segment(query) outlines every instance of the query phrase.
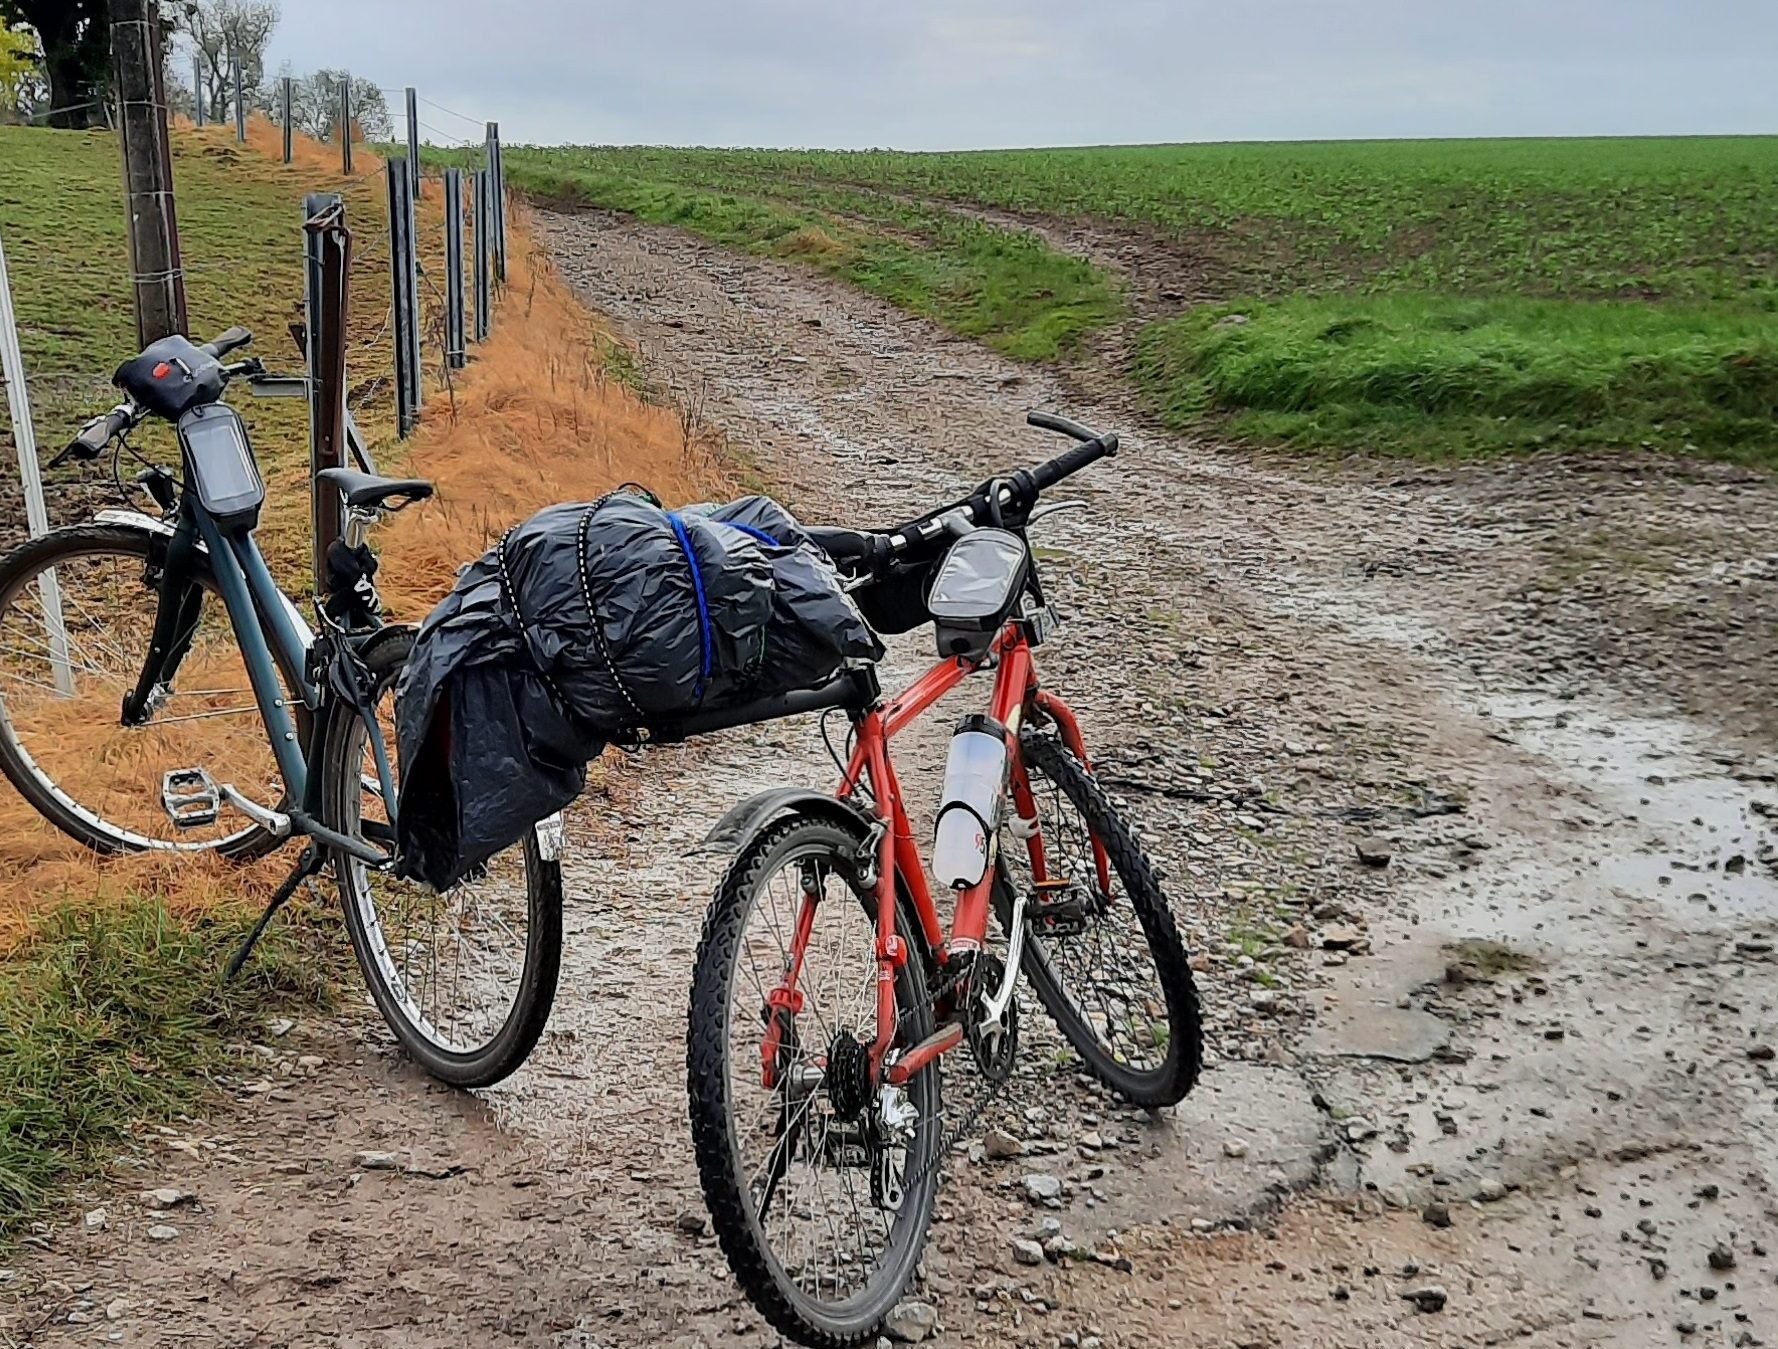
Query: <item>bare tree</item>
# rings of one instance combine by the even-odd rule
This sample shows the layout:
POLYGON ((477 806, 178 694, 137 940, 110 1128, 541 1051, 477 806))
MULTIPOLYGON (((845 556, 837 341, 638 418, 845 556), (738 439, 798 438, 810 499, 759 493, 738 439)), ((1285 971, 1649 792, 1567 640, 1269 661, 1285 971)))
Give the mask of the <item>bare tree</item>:
POLYGON ((278 0, 176 0, 168 9, 177 27, 198 57, 205 89, 205 104, 215 119, 232 116, 233 100, 232 61, 240 61, 244 100, 249 107, 264 107, 265 56, 267 44, 281 16, 278 0))
MULTIPOLYGON (((333 141, 340 111, 340 82, 350 78, 352 114, 360 138, 371 141, 388 140, 393 138, 393 121, 383 92, 374 82, 338 69, 325 69, 292 79, 292 118, 297 129, 319 140, 333 141)), ((279 73, 287 77, 291 72, 287 62, 279 73)))

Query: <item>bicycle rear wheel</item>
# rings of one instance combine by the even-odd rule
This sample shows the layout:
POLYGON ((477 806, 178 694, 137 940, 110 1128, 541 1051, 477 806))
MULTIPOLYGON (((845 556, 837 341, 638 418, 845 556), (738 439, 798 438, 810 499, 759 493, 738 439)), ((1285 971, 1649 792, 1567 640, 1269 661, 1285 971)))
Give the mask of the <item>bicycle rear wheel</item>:
MULTIPOLYGON (((553 1004, 561 962, 563 894, 560 861, 545 852, 535 829, 444 894, 336 852, 333 862, 348 933, 374 1003, 405 1051, 432 1076, 459 1088, 487 1087, 507 1077, 523 1063, 542 1034, 553 1004)), ((389 830, 367 725, 356 709, 342 702, 334 705, 327 728, 322 803, 325 823, 352 838, 374 835, 386 848, 389 830)), ((394 772, 394 686, 414 643, 412 630, 391 627, 373 639, 364 653, 377 720, 394 772)))
MULTIPOLYGON (((688 1036, 688 1080, 693 1138, 703 1192, 722 1248, 744 1293, 773 1326, 792 1340, 826 1349, 870 1343, 913 1277, 926 1237, 937 1188, 941 1129, 939 1064, 930 1062, 901 1088, 871 1084, 868 1051, 877 1031, 874 898, 857 884, 854 857, 859 837, 829 821, 802 816, 772 826, 748 845, 728 867, 707 915, 693 978, 688 1036), (785 970, 803 906, 811 905, 797 1011, 767 1005, 785 970)), ((933 1025, 921 931, 904 904, 899 933, 915 948, 896 976, 896 1000, 901 1017, 893 1054, 929 1036, 933 1025)))
POLYGON ((1020 751, 1037 810, 1044 877, 1033 876, 1032 847, 1006 829, 1001 837, 994 905, 1003 927, 1010 923, 1015 894, 1051 903, 1049 930, 1044 919, 1030 919, 1020 965, 1046 1010, 1095 1075, 1135 1104, 1152 1108, 1178 1102, 1195 1086, 1201 1068, 1202 1032, 1196 986, 1170 908, 1147 856, 1100 787, 1054 735, 1025 730, 1020 736, 1020 751), (1109 887, 1101 883, 1094 841, 1104 849, 1109 887))
MULTIPOLYGON (((279 839, 222 805, 212 821, 177 826, 162 804, 163 778, 169 773, 197 769, 266 805, 278 804, 285 792, 231 623, 205 566, 194 579, 201 589, 201 606, 183 636, 191 642, 175 680, 140 727, 122 724, 121 703, 139 679, 154 625, 165 540, 144 530, 102 523, 59 529, 20 546, 0 562, 0 770, 48 821, 89 848, 106 853, 150 851, 208 852, 245 860, 277 846, 279 839)), ((293 700, 300 735, 307 736, 307 711, 293 700)))

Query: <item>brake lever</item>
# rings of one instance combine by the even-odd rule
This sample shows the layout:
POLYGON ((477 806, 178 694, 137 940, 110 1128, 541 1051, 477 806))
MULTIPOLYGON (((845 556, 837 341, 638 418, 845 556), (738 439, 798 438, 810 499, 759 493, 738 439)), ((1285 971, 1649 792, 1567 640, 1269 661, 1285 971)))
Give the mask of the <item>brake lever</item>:
POLYGON ((1076 510, 1085 511, 1089 504, 1083 500, 1071 499, 1055 502, 1041 503, 1030 512, 1026 521, 1027 527, 1038 522, 1047 516, 1061 512, 1076 510))

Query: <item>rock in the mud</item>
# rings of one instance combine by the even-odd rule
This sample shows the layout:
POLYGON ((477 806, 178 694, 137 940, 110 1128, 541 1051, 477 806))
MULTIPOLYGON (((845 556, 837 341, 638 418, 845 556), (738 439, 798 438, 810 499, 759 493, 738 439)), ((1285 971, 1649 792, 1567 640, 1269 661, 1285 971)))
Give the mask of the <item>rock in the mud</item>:
POLYGON ((705 1214, 690 1209, 679 1212, 675 1223, 679 1231, 687 1235, 703 1236, 707 1228, 707 1219, 705 1214))
POLYGON ((366 1150, 355 1153, 355 1165, 361 1169, 368 1171, 393 1171, 399 1169, 400 1162, 398 1154, 391 1152, 366 1150))
POLYGON ((1365 1118, 1355 1118, 1347 1121, 1345 1128, 1346 1138, 1353 1143, 1362 1142, 1376 1137, 1379 1131, 1377 1125, 1365 1118))
POLYGON ((1778 1054, 1772 1045, 1762 1043, 1750 1047, 1746 1052, 1747 1058, 1756 1062, 1772 1062, 1778 1054))
POLYGON ((896 1305, 885 1319, 883 1327, 890 1339, 903 1343, 919 1343, 931 1336, 937 1325, 937 1310, 932 1304, 917 1300, 907 1300, 896 1305))
POLYGON ((1717 1242, 1706 1255, 1709 1266, 1712 1270, 1721 1272, 1735 1269, 1737 1262, 1736 1253, 1727 1242, 1717 1242))
POLYGON ((1223 1146, 1224 1155, 1232 1159, 1243 1159, 1247 1154, 1249 1146, 1245 1140, 1231 1138, 1224 1141, 1223 1146))
POLYGON ((1012 1242, 1014 1257, 1018 1264, 1030 1266, 1041 1265, 1045 1259, 1042 1245, 1037 1241, 1016 1237, 1012 1242))
POLYGON ((1413 1303, 1417 1311, 1423 1313, 1434 1313, 1440 1311, 1445 1307, 1448 1296, 1445 1288, 1438 1284, 1427 1284, 1404 1290, 1401 1294, 1402 1298, 1413 1303))
POLYGON ((197 1195, 172 1187, 162 1187, 140 1192, 140 1200, 147 1206, 164 1209, 195 1203, 197 1195))
POLYGON ((1059 1206, 1063 1187, 1060 1179, 1052 1175, 1041 1173, 1033 1173, 1025 1176, 1023 1182, 1024 1193, 1031 1202, 1053 1207, 1059 1206))
POLYGON ((1386 867, 1392 858, 1392 846, 1388 839, 1372 835, 1359 840, 1355 847, 1358 860, 1365 865, 1375 867, 1386 867))
POLYGON ((107 1210, 101 1206, 86 1212, 83 1217, 83 1225, 88 1232, 96 1232, 105 1230, 108 1226, 108 1217, 107 1210))
POLYGON ((1448 1228, 1453 1224, 1449 1208, 1445 1203, 1434 1201, 1425 1205, 1421 1215, 1424 1222, 1436 1228, 1448 1228))
POLYGON ((1318 935, 1318 943, 1323 950, 1335 952, 1345 952, 1358 951, 1368 947, 1368 938, 1355 927, 1342 925, 1325 928, 1318 935))
POLYGON ((1024 1142, 1001 1128, 991 1128, 985 1134, 982 1141, 984 1153, 988 1158, 999 1160, 1015 1158, 1024 1155, 1026 1150, 1024 1142))
POLYGON ((174 1240, 179 1236, 178 1229, 168 1224, 155 1224, 148 1228, 146 1234, 151 1240, 162 1242, 174 1240))
POLYGON ((1499 1177, 1488 1176, 1482 1179, 1479 1183, 1477 1189, 1477 1198, 1484 1202, 1496 1202, 1504 1198, 1508 1192, 1507 1186, 1499 1177))

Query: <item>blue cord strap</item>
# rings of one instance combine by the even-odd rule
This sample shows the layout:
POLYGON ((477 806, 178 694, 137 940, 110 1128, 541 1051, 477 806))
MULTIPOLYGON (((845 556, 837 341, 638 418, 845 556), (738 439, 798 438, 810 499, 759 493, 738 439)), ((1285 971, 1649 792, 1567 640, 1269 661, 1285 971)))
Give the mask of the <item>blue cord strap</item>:
POLYGON ((672 526, 688 565, 692 579, 698 612, 701 653, 701 669, 699 682, 694 690, 694 701, 701 703, 705 685, 711 673, 713 659, 711 629, 707 600, 700 569, 684 522, 677 513, 668 511, 664 514, 672 526))
POLYGON ((737 530, 767 545, 775 548, 782 546, 778 540, 764 530, 745 524, 733 521, 718 521, 716 522, 737 530))

